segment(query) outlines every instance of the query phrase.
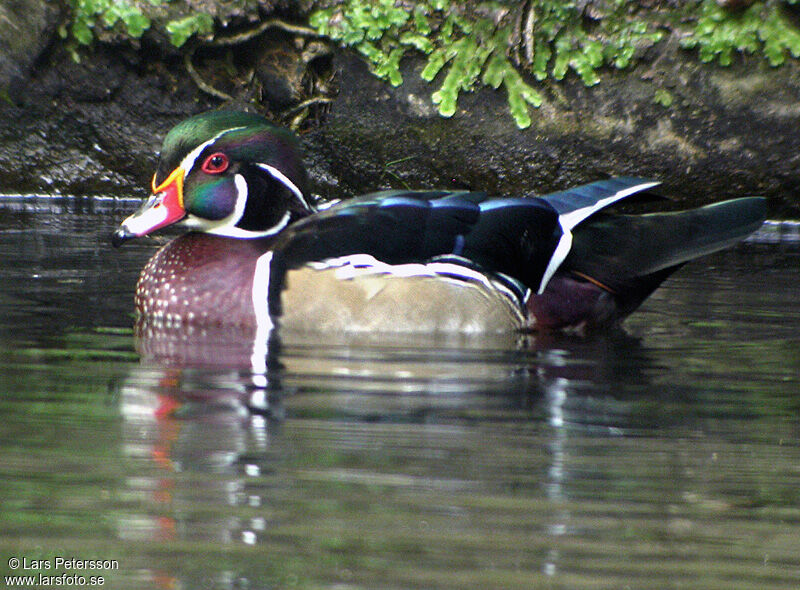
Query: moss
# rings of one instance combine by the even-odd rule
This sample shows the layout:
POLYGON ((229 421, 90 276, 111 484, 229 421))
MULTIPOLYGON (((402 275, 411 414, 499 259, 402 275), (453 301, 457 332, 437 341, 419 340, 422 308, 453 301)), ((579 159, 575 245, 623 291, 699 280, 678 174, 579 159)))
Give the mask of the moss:
POLYGON ((199 34, 209 34, 213 32, 214 28, 214 20, 210 15, 203 13, 197 13, 186 17, 168 22, 165 28, 170 35, 171 41, 175 46, 179 47, 185 44, 192 35, 199 34))
MULTIPOLYGON (((404 56, 415 52, 427 58, 420 76, 435 85, 430 96, 442 116, 450 117, 457 111, 459 95, 482 86, 505 89, 512 118, 520 129, 531 125, 530 108, 542 104, 541 83, 549 79, 559 81, 573 72, 588 86, 598 84, 603 68, 624 69, 633 65, 646 49, 661 41, 667 29, 678 29, 682 48, 696 51, 701 61, 729 65, 738 53, 761 54, 773 67, 781 64, 789 57, 800 58, 800 31, 787 15, 787 4, 800 4, 800 0, 761 0, 742 10, 726 10, 715 0, 696 0, 686 3, 680 11, 660 11, 657 5, 646 9, 632 0, 606 0, 599 2, 532 0, 525 2, 460 2, 456 0, 427 0, 411 3, 394 0, 331 0, 310 14, 309 22, 319 35, 357 50, 367 59, 375 75, 398 87, 403 81, 400 64, 404 56)), ((229 16, 220 11, 231 9, 253 17, 258 11, 258 0, 234 0, 233 4, 173 2, 169 0, 68 0, 72 19, 62 30, 77 57, 76 47, 90 44, 100 30, 114 30, 124 37, 137 38, 152 26, 163 28, 173 45, 180 47, 193 36, 213 34, 215 20, 226 22, 229 16), (155 24, 154 12, 162 15, 155 24)), ((669 108, 674 102, 666 90, 655 90, 654 102, 669 108)))
POLYGON ((443 116, 449 117, 456 112, 459 93, 481 85, 506 89, 511 114, 520 128, 530 126, 529 106, 539 106, 542 101, 541 93, 525 80, 525 73, 540 81, 550 77, 560 81, 572 70, 589 86, 600 81, 596 70, 605 65, 623 69, 631 64, 637 47, 656 43, 663 36, 660 31, 650 30, 645 23, 634 19, 627 0, 612 0, 605 18, 598 20, 591 31, 585 26, 583 14, 577 3, 536 0, 527 4, 519 15, 497 1, 480 4, 479 11, 485 16, 466 15, 464 7, 450 0, 433 0, 417 3, 412 11, 399 8, 393 0, 348 0, 342 4, 312 13, 309 23, 321 34, 360 51, 370 62, 375 74, 395 85, 403 83, 398 63, 408 50, 419 51, 427 56, 427 63, 421 74, 425 80, 432 81, 442 72, 441 82, 431 97, 443 116), (524 47, 524 55, 513 56, 520 53, 520 46, 524 47))
POLYGON ((717 59, 722 66, 730 65, 735 53, 762 53, 773 67, 783 64, 789 52, 795 58, 800 57, 800 31, 788 19, 782 2, 771 1, 754 3, 748 9, 741 12, 729 12, 720 7, 715 0, 703 0, 699 6, 699 14, 696 19, 694 27, 690 34, 681 40, 681 45, 686 48, 698 48, 700 59, 706 63, 717 59))
MULTIPOLYGON (((375 74, 396 86, 403 82, 398 64, 407 51, 415 50, 428 56, 422 77, 431 82, 442 71, 446 72, 431 98, 445 117, 455 114, 459 94, 481 85, 505 88, 512 116, 520 128, 530 125, 529 105, 538 107, 542 100, 540 93, 526 78, 563 80, 572 71, 588 86, 599 83, 601 68, 625 69, 633 64, 642 51, 660 41, 665 33, 656 25, 663 17, 654 12, 639 14, 639 4, 628 0, 610 0, 592 5, 591 15, 587 15, 586 3, 549 0, 532 0, 516 11, 499 2, 485 2, 467 17, 464 6, 454 0, 430 0, 416 4, 414 10, 408 10, 392 0, 345 0, 337 5, 311 14, 310 24, 322 35, 359 50, 371 64, 375 74)), ((789 55, 800 58, 800 31, 787 17, 785 3, 775 0, 756 2, 744 11, 726 10, 714 0, 699 0, 685 5, 682 17, 689 25, 680 42, 685 49, 697 49, 701 61, 729 65, 736 53, 761 53, 773 67, 782 64, 789 55)), ((671 93, 658 89, 653 100, 667 108, 673 104, 671 93)), ((797 4, 800 0, 788 0, 788 4, 797 4)))
MULTIPOLYGON (((61 27, 60 34, 67 41, 77 61, 78 55, 76 49, 77 45, 89 45, 94 41, 97 31, 115 30, 123 37, 138 39, 153 25, 153 19, 148 14, 152 11, 166 6, 170 0, 68 0, 71 16, 69 23, 61 27)), ((187 6, 180 10, 171 9, 175 18, 168 19, 164 27, 173 45, 180 48, 193 34, 208 34, 213 32, 214 19, 211 15, 197 11, 187 6)))
MULTIPOLYGON (((141 9, 127 0, 69 0, 72 17, 69 28, 63 27, 61 31, 62 37, 70 36, 72 40, 84 45, 90 45, 94 38, 94 32, 95 27, 113 28, 119 23, 130 37, 139 38, 151 25, 150 19, 144 15, 141 9)), ((159 3, 159 0, 150 0, 154 4, 159 3)))
POLYGON ((673 95, 667 90, 662 88, 655 89, 653 100, 654 103, 659 104, 666 108, 666 107, 670 107, 673 103, 674 99, 673 95))

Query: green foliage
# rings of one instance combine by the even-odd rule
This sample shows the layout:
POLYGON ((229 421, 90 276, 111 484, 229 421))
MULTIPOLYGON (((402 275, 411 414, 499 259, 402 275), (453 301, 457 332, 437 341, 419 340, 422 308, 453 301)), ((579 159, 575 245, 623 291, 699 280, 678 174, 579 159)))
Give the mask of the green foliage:
POLYGON ((171 21, 166 25, 166 29, 170 35, 171 42, 177 47, 184 45, 189 38, 196 33, 205 34, 212 33, 214 28, 214 20, 210 15, 202 13, 198 13, 178 20, 171 21))
POLYGON ((674 98, 672 94, 668 91, 662 88, 658 88, 654 93, 653 102, 661 105, 666 108, 671 106, 674 102, 674 98))
MULTIPOLYGON (((588 86, 599 83, 601 68, 625 69, 635 63, 637 54, 661 40, 664 34, 654 22, 658 19, 652 12, 641 12, 641 3, 630 0, 605 0, 588 4, 581 0, 532 0, 526 3, 488 1, 481 4, 475 14, 466 15, 464 6, 456 0, 424 0, 412 3, 395 0, 340 0, 328 8, 312 12, 309 23, 320 35, 356 49, 368 60, 374 74, 398 87, 403 81, 399 64, 408 51, 421 53, 428 59, 421 73, 422 79, 436 84, 430 98, 443 116, 451 116, 457 111, 459 95, 481 86, 505 89, 512 118, 521 129, 531 125, 529 106, 538 107, 543 99, 534 81, 561 80, 572 73, 588 86)), ((784 15, 785 4, 800 4, 800 0, 762 0, 741 11, 725 10, 714 0, 694 0, 685 4, 680 15, 681 26, 690 28, 680 42, 684 48, 697 50, 701 61, 729 65, 736 53, 761 53, 773 67, 782 64, 789 56, 800 57, 800 29, 784 15)), ((185 44, 192 36, 214 33, 214 16, 191 8, 191 3, 168 0, 67 0, 72 18, 60 31, 77 60, 77 46, 91 44, 99 30, 108 30, 137 39, 153 24, 146 7, 169 7, 170 21, 155 25, 164 28, 176 48, 185 44)), ((656 89, 654 101, 666 107, 672 105, 671 94, 656 89)))
POLYGON ((538 60, 534 59, 533 72, 537 79, 546 79, 550 65, 550 75, 557 80, 563 79, 571 69, 588 87, 599 82, 597 70, 605 65, 622 70, 632 64, 637 49, 651 46, 663 37, 663 32, 650 29, 646 22, 637 20, 631 10, 631 3, 626 0, 613 0, 607 4, 606 12, 588 28, 578 3, 541 1, 536 4, 536 53, 538 60), (554 57, 550 60, 551 52, 554 57))
MULTIPOLYGON (((110 30, 120 27, 125 34, 133 38, 140 38, 152 25, 151 19, 146 16, 138 5, 128 0, 69 0, 72 18, 69 27, 63 27, 60 31, 62 38, 69 38, 71 42, 86 46, 93 42, 96 29, 101 28, 110 30)), ((165 27, 170 36, 170 41, 177 47, 181 47, 194 33, 207 34, 213 32, 213 19, 209 14, 194 12, 184 17, 169 21, 165 27)), ((170 0, 146 0, 151 6, 160 6, 170 0)), ((73 45, 73 57, 78 58, 73 45)))
MULTIPOLYGON (((83 45, 89 45, 94 38, 93 30, 99 23, 106 28, 111 28, 121 22, 129 36, 139 38, 151 24, 149 19, 136 7, 125 0, 68 0, 73 15, 70 32, 73 39, 83 45)), ((67 31, 63 30, 61 35, 66 37, 67 31)), ((150 0, 152 4, 155 0, 150 0)))
MULTIPOLYGON (((787 51, 795 58, 800 57, 800 31, 784 17, 780 3, 772 1, 755 3, 742 13, 733 13, 722 8, 713 0, 703 0, 695 26, 691 34, 680 41, 682 46, 688 48, 698 48, 701 61, 710 62, 717 58, 721 65, 726 66, 731 64, 734 52, 751 53, 762 51, 769 63, 775 67, 785 62, 787 51)), ((798 0, 790 0, 791 4, 798 0)))
MULTIPOLYGON (((432 93, 432 99, 443 116, 451 116, 456 112, 458 96, 463 91, 470 91, 480 84, 505 89, 513 118, 520 128, 528 127, 531 122, 528 106, 540 106, 542 99, 540 93, 529 84, 509 57, 518 41, 513 39, 514 22, 503 5, 497 2, 486 2, 482 7, 488 16, 469 19, 462 14, 454 0, 432 0, 416 3, 413 10, 398 7, 393 0, 347 0, 343 4, 315 12, 309 22, 320 34, 357 49, 368 59, 375 74, 395 85, 401 84, 400 61, 407 50, 415 50, 427 55, 427 63, 421 74, 424 80, 433 81, 442 71, 446 72, 438 89, 432 93)), ((632 61, 637 47, 655 43, 662 37, 662 32, 649 30, 646 24, 633 20, 627 0, 611 0, 609 14, 588 31, 578 2, 558 2, 554 0, 534 0, 527 15, 531 26, 528 40, 531 55, 523 67, 539 81, 551 77, 560 81, 572 70, 589 86, 599 82, 597 69, 606 65, 625 69, 632 61)))

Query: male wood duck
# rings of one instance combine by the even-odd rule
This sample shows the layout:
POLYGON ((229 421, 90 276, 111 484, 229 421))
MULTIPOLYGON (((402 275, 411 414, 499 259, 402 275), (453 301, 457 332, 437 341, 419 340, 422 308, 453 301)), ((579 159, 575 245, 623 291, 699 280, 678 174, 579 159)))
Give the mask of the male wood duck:
POLYGON ((601 327, 615 324, 638 307, 670 274, 691 259, 728 247, 756 230, 766 217, 764 199, 741 198, 686 211, 637 215, 612 215, 601 211, 614 203, 650 190, 659 183, 628 177, 610 179, 535 198, 492 198, 481 192, 392 190, 368 194, 318 210, 308 193, 306 176, 295 136, 255 114, 217 110, 196 116, 177 125, 167 134, 152 184, 153 194, 113 235, 114 246, 177 222, 192 230, 161 247, 144 268, 136 289, 135 308, 143 319, 170 324, 338 332, 360 331, 470 333, 601 327))

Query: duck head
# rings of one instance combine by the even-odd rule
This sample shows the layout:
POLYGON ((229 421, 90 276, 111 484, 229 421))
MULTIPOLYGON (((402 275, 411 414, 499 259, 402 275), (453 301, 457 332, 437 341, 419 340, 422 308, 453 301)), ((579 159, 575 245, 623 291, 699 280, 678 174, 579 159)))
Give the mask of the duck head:
POLYGON ((192 117, 175 126, 164 139, 159 164, 152 181, 152 195, 135 213, 125 219, 113 236, 112 243, 117 246, 132 238, 143 236, 163 227, 179 222, 190 229, 235 238, 255 238, 276 234, 294 220, 314 212, 306 196, 306 172, 301 160, 295 136, 287 130, 276 127, 259 115, 234 111, 214 111, 192 117))

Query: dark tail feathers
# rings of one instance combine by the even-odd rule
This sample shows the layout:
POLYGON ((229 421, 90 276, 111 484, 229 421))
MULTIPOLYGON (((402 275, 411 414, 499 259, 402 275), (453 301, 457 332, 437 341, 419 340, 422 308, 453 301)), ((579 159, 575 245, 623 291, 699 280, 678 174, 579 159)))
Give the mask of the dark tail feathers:
POLYGON ((724 249, 742 240, 761 226, 766 216, 766 199, 753 197, 726 201, 692 210, 641 215, 601 215, 591 218, 574 230, 573 248, 560 270, 588 277, 602 285, 615 296, 619 316, 624 316, 636 309, 671 273, 690 260, 724 249))

